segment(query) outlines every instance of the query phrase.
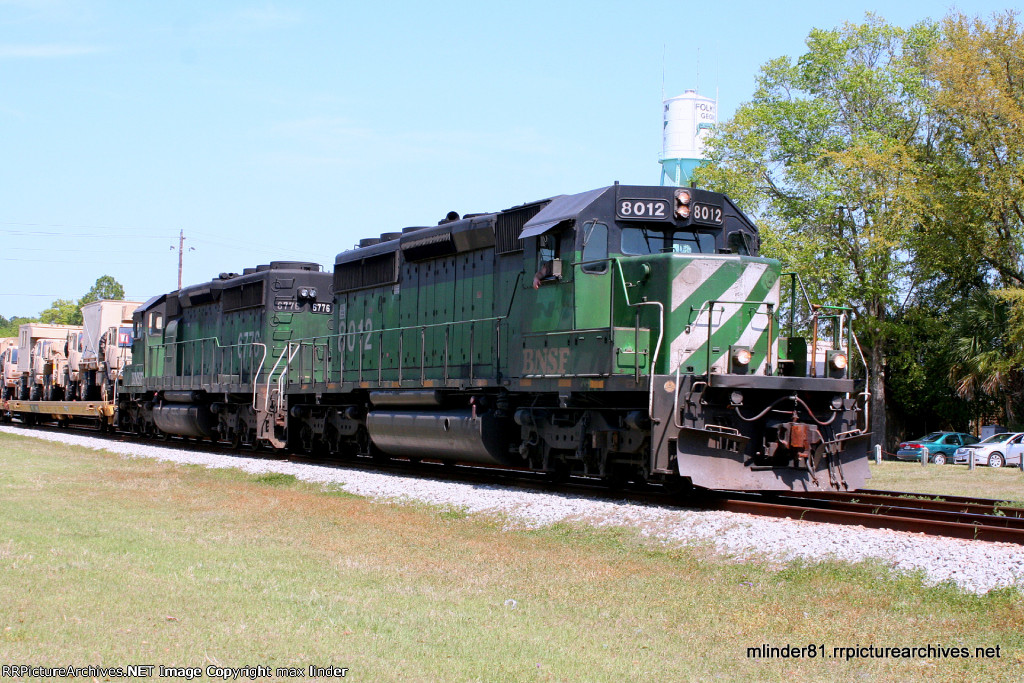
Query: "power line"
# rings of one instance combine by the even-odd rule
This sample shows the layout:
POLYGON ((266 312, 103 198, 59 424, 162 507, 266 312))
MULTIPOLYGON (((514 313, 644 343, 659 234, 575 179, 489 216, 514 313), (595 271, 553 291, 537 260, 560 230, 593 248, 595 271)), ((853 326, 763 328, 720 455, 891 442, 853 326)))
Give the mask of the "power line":
MULTIPOLYGON (((49 298, 62 298, 68 295, 64 294, 40 294, 22 293, 0 293, 0 296, 11 297, 26 297, 49 298)), ((126 299, 132 299, 143 298, 143 295, 126 295, 126 299)), ((145 295, 147 298, 152 295, 145 295)), ((75 297, 76 300, 82 297, 75 297)))
MULTIPOLYGON (((0 233, 13 236, 32 237, 58 237, 81 238, 111 238, 110 234, 99 234, 79 233, 48 231, 31 231, 0 229, 0 233)), ((169 239, 172 235, 125 235, 118 239, 169 239)))
POLYGON ((60 228, 67 228, 93 230, 130 230, 134 231, 143 230, 163 230, 163 228, 143 228, 135 226, 116 226, 94 225, 70 224, 58 224, 42 223, 24 222, 0 221, 0 225, 5 225, 31 227, 60 228))
POLYGON ((113 253, 152 253, 153 249, 144 251, 137 249, 122 250, 106 249, 93 250, 81 249, 56 249, 48 247, 16 247, 4 246, 3 251, 34 251, 57 252, 90 253, 102 253, 106 254, 113 253))
MULTIPOLYGON (((0 261, 10 261, 30 263, 54 263, 75 264, 92 265, 92 263, 79 260, 68 261, 64 260, 38 259, 10 258, 0 258, 0 261)), ((137 261, 127 262, 118 262, 102 261, 101 265, 139 265, 137 261)))

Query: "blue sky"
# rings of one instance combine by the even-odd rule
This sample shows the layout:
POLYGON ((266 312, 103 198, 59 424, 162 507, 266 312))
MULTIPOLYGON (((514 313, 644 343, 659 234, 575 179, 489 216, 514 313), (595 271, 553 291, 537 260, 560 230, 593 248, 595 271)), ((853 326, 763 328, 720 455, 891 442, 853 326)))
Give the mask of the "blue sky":
MULTIPOLYGON (((494 211, 541 198, 620 182, 658 184, 662 98, 696 87, 718 100, 722 120, 751 96, 758 68, 774 56, 801 54, 808 31, 862 20, 869 10, 900 26, 943 17, 953 5, 918 2, 787 3, 638 1, 634 2, 320 2, 0 0, 0 316, 35 315, 56 298, 78 299, 103 274, 113 275, 138 300, 176 288, 178 230, 186 232, 185 284, 272 260, 313 260, 331 269, 335 255, 364 238, 410 226, 434 224, 448 212, 494 211)), ((989 15, 1013 5, 977 0, 955 5, 967 15, 989 15)))

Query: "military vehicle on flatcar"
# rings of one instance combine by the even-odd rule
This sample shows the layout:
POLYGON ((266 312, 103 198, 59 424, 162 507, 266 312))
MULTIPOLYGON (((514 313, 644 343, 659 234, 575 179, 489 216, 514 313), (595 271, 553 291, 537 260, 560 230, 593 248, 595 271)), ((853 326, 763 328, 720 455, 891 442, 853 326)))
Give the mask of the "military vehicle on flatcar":
POLYGON ((26 323, 19 327, 17 363, 19 376, 16 398, 33 401, 44 400, 62 400, 67 388, 64 382, 66 361, 65 348, 70 336, 82 332, 79 326, 38 323, 26 323))
POLYGON ((0 400, 6 400, 12 398, 16 395, 20 374, 17 369, 18 359, 17 355, 18 341, 17 337, 0 338, 0 400))
POLYGON ((122 378, 123 369, 131 363, 132 329, 132 314, 142 303, 117 300, 99 300, 82 306, 83 323, 82 331, 69 340, 67 351, 67 375, 65 381, 68 399, 97 400, 113 400, 116 385, 122 378))

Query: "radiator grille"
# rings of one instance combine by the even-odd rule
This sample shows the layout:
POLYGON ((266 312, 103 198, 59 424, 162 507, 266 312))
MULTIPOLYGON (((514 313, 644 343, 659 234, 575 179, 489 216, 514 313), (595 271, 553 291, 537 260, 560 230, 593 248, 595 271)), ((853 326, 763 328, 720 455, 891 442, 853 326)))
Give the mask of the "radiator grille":
POLYGON ((526 222, 536 215, 547 202, 527 206, 499 214, 497 219, 496 232, 496 250, 498 254, 504 254, 524 251, 523 243, 519 236, 526 222))
POLYGON ((225 289, 222 300, 223 310, 227 312, 249 308, 264 306, 264 281, 261 280, 256 282, 248 283, 225 289))
POLYGON ((393 252, 341 264, 336 264, 334 276, 334 292, 340 292, 347 291, 396 283, 398 279, 397 264, 397 252, 393 252))

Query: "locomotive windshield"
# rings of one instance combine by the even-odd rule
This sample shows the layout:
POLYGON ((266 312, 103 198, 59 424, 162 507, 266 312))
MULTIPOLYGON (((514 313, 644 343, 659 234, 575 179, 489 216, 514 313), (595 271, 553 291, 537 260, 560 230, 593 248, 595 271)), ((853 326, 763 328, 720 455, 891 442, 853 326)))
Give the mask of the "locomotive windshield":
POLYGON ((624 255, 643 255, 659 253, 716 253, 716 238, 714 234, 691 231, 687 230, 665 231, 636 227, 623 227, 621 231, 621 250, 624 255))

